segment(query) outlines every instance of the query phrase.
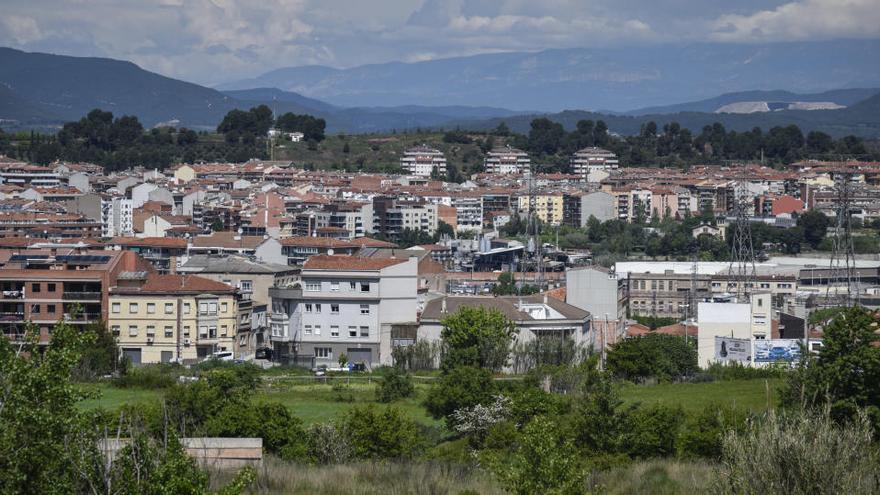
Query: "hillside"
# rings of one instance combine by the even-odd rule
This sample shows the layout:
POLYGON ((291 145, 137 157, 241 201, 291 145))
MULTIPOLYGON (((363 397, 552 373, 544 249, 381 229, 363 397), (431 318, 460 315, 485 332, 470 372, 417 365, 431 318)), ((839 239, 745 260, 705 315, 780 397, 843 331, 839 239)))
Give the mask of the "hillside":
POLYGON ((295 92, 340 106, 456 105, 501 107, 529 111, 555 112, 565 109, 606 109, 620 111, 715 97, 719 94, 760 89, 784 88, 797 93, 812 93, 833 88, 880 87, 880 64, 870 64, 880 52, 880 40, 836 40, 832 41, 741 44, 714 44, 710 43, 613 48, 581 48, 487 54, 410 63, 391 63, 367 65, 344 69, 316 66, 292 67, 275 70, 255 78, 221 85, 222 89, 274 87, 295 92))
POLYGON ((634 115, 667 114, 685 112, 701 112, 712 113, 724 106, 740 102, 754 102, 758 101, 769 102, 831 102, 847 107, 864 100, 880 92, 880 88, 858 88, 854 89, 843 89, 827 91, 819 93, 801 94, 783 90, 765 91, 747 91, 724 94, 716 97, 703 100, 678 104, 644 108, 625 112, 625 115, 634 115))

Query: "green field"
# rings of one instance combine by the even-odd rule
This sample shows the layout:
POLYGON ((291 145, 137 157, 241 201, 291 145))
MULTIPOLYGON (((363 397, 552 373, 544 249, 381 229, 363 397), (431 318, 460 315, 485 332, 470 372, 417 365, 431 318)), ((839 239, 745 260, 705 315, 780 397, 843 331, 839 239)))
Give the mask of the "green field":
MULTIPOLYGON (((754 411, 763 411, 778 404, 778 389, 781 383, 780 379, 764 380, 750 380, 724 381, 691 384, 623 385, 620 389, 620 396, 626 403, 659 404, 682 407, 686 412, 698 411, 711 404, 723 404, 754 411)), ((346 385, 341 379, 336 387, 328 384, 313 384, 284 380, 266 383, 255 396, 255 400, 271 400, 283 403, 298 417, 308 424, 335 419, 354 406, 376 403, 374 396, 375 383, 354 382, 346 385)), ((98 408, 114 409, 124 404, 157 400, 161 397, 161 390, 121 389, 105 384, 87 386, 100 396, 81 402, 82 408, 98 408)), ((441 422, 430 417, 421 405, 429 384, 416 384, 416 396, 393 404, 418 422, 430 426, 439 426, 441 422)))

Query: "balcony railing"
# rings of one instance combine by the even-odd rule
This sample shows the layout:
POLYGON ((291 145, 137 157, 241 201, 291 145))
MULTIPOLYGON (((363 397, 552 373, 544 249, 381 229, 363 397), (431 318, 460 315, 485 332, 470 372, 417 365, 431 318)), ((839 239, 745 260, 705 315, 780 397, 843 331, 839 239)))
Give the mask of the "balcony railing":
POLYGON ((62 300, 100 300, 102 297, 102 292, 86 291, 65 291, 62 295, 62 300))
POLYGON ((25 296, 23 290, 7 290, 2 292, 2 299, 21 299, 25 296))
POLYGON ((72 322, 92 322, 100 320, 102 316, 100 312, 89 312, 87 313, 78 313, 74 314, 70 313, 64 313, 64 320, 72 322))

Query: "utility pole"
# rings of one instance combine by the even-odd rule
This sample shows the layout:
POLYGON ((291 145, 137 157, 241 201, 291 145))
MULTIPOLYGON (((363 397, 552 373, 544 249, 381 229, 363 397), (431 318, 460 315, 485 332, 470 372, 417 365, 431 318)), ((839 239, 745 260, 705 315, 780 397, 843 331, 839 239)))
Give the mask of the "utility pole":
POLYGON ((733 228, 733 236, 730 251, 730 263, 728 273, 728 285, 732 282, 736 284, 735 291, 736 301, 740 303, 748 303, 757 277, 756 272, 754 250, 751 231, 750 212, 753 208, 752 199, 747 186, 746 165, 739 165, 734 191, 733 206, 735 221, 733 228))
POLYGON ((839 306, 848 306, 859 303, 859 286, 855 268, 855 260, 852 234, 851 195, 851 182, 852 172, 846 168, 846 164, 842 164, 843 169, 834 175, 835 185, 835 211, 836 215, 835 230, 833 240, 833 251, 830 261, 830 275, 826 289, 826 305, 830 307, 839 306), (831 289, 832 284, 837 286, 832 296, 831 289), (841 294, 841 289, 845 289, 846 293, 841 294))

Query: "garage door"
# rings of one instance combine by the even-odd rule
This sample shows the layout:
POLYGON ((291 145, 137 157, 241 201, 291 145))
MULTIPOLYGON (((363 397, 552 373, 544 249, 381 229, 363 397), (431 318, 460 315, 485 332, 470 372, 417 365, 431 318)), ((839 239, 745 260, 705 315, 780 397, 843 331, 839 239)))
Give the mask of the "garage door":
POLYGON ((349 362, 353 364, 364 363, 369 368, 372 362, 372 353, 371 349, 359 348, 347 348, 347 354, 349 362))
POLYGON ((131 364, 135 365, 139 365, 142 363, 141 356, 141 348, 123 348, 122 351, 124 357, 128 359, 131 364))

